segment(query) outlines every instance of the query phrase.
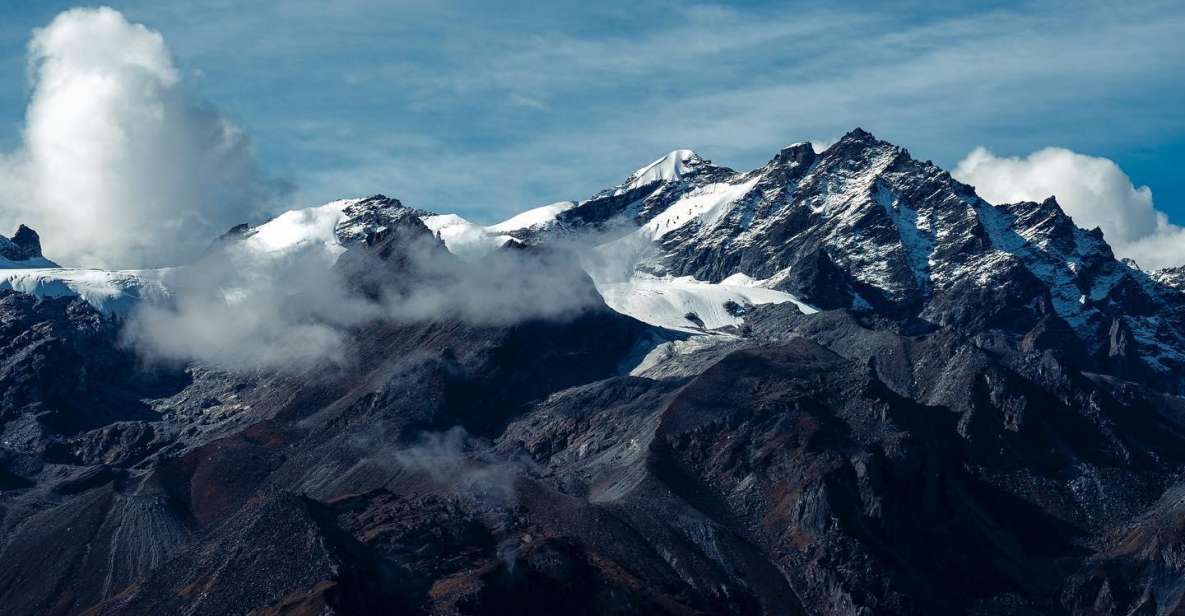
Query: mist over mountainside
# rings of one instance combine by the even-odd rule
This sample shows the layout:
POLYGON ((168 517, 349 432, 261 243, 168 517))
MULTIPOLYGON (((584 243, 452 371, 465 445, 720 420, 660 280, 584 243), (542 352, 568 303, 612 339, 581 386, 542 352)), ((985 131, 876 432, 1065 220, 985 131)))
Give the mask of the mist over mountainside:
POLYGON ((290 211, 260 225, 236 225, 193 264, 160 270, 63 270, 41 255, 37 234, 23 226, 0 252, 0 517, 0 612, 17 614, 724 613, 769 614, 1173 614, 1185 609, 1185 401, 1185 285, 1179 268, 1149 271, 1115 256, 1101 230, 1079 228, 1055 199, 995 205, 933 164, 857 128, 819 152, 807 142, 788 146, 751 172, 723 168, 689 150, 675 150, 587 199, 549 204, 488 227, 379 195, 290 211))

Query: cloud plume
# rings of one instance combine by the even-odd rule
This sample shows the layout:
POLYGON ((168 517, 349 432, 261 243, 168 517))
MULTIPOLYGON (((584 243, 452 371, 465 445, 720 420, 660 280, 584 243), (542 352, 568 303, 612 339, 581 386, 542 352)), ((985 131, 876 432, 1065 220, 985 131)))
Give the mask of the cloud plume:
POLYGON ((1044 148, 1025 157, 1001 157, 980 146, 959 163, 952 175, 961 181, 974 185, 979 195, 993 203, 1042 200, 1052 195, 1079 226, 1086 228, 1100 227, 1118 256, 1134 258, 1143 268, 1154 269, 1185 264, 1185 229, 1170 223, 1166 214, 1155 208, 1151 190, 1146 186, 1135 187, 1130 178, 1119 166, 1109 159, 1084 155, 1062 148, 1044 148))
POLYGON ((32 88, 21 147, 0 159, 0 224, 13 228, 22 221, 42 232, 46 254, 68 266, 140 267, 190 260, 230 225, 249 219, 278 192, 278 185, 264 179, 257 169, 248 137, 214 108, 191 97, 161 35, 109 8, 65 10, 44 28, 35 30, 28 47, 28 70, 32 88))

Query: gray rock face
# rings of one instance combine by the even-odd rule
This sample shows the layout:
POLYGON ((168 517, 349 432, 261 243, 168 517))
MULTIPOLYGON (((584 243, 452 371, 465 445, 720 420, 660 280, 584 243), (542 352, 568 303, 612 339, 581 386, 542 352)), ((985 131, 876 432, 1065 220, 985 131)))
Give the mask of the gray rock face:
MULTIPOLYGON (((1181 297, 1172 272, 1145 273, 1114 258, 1099 232, 1079 230, 1054 201, 990 206, 937 168, 858 129, 821 154, 804 144, 787 147, 759 170, 738 174, 682 150, 558 216, 555 224, 518 232, 525 248, 487 258, 544 259, 555 236, 589 230, 624 236, 653 221, 666 222, 642 268, 717 281, 737 272, 768 279, 825 310, 807 316, 792 304, 734 306, 746 323, 729 338, 662 332, 599 306, 562 318, 480 326, 453 318, 369 323, 350 332, 346 361, 299 372, 232 374, 202 366, 147 366, 121 345, 120 325, 79 301, 0 292, 0 612, 19 614, 487 614, 1173 614, 1185 609, 1182 553, 1185 435, 1180 347, 1181 297), (632 377, 628 372, 659 342, 686 349, 632 377), (736 198, 700 217, 684 200, 720 191, 736 198)), ((445 250, 412 209, 380 195, 351 204, 336 232, 348 249, 337 263, 357 294, 383 287, 416 290, 409 250, 445 250)))
POLYGON ((42 257, 40 238, 36 232, 22 224, 18 229, 11 239, 12 243, 23 251, 25 258, 42 257))
POLYGON ((39 235, 32 229, 22 224, 11 238, 0 236, 0 258, 12 262, 10 266, 25 264, 29 267, 58 267, 55 263, 43 257, 39 235))

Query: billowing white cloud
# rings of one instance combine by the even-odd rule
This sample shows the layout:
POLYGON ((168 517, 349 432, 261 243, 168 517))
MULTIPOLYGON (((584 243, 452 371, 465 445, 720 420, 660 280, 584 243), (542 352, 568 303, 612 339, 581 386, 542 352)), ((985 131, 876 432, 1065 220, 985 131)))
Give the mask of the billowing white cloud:
POLYGON ((1146 186, 1136 187, 1119 166, 1109 159, 1084 155, 1062 148, 1044 148, 1025 157, 1001 157, 980 146, 962 160, 952 174, 956 178, 975 187, 980 196, 993 203, 1042 200, 1052 195, 1080 227, 1088 228, 1099 227, 1118 256, 1133 258, 1144 268, 1151 269, 1185 264, 1185 229, 1170 223, 1166 214, 1156 209, 1150 189, 1146 186))
POLYGON ((35 30, 27 49, 32 89, 21 148, 0 158, 0 223, 10 228, 23 221, 41 232, 46 255, 66 265, 129 267, 168 264, 191 259, 228 227, 252 217, 275 189, 259 175, 247 136, 215 109, 192 99, 161 35, 109 8, 65 10, 44 28, 35 30))

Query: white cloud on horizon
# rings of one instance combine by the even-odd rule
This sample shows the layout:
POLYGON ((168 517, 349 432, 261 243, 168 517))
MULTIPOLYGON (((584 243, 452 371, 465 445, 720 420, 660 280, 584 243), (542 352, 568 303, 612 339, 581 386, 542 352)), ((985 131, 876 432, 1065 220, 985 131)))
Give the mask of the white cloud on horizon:
POLYGON ((1170 223, 1166 214, 1156 209, 1150 188, 1145 186, 1136 187, 1126 173, 1110 159, 1085 155, 1064 148, 1048 147, 1022 157, 1001 157, 982 147, 978 147, 960 161, 952 174, 958 180, 973 185, 980 196, 991 203, 1011 203, 1021 201, 1039 201, 1053 195, 1078 226, 1086 228, 1100 227, 1117 256, 1132 258, 1144 268, 1154 269, 1185 264, 1185 229, 1170 223))
POLYGON ((32 90, 20 149, 0 156, 0 223, 12 228, 23 222, 42 233, 46 255, 64 264, 93 267, 145 267, 185 261, 200 253, 216 236, 234 224, 251 219, 276 190, 258 172, 249 140, 242 130, 211 107, 192 100, 161 34, 126 19, 119 11, 105 7, 61 12, 48 26, 34 30, 28 49, 29 74, 32 90))

